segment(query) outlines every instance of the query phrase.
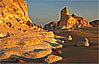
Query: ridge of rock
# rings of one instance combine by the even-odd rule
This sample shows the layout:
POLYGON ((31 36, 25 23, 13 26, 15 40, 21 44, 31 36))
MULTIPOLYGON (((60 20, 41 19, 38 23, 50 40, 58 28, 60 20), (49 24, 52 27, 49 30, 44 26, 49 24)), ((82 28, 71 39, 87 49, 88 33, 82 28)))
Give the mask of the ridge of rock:
MULTIPOLYGON (((61 17, 59 22, 57 22, 58 25, 57 26, 53 28, 54 27, 50 26, 50 23, 45 25, 44 28, 48 29, 48 30, 56 31, 57 30, 70 29, 78 29, 82 27, 93 27, 89 24, 90 23, 83 18, 84 17, 79 17, 73 13, 72 15, 69 15, 68 7, 67 9, 66 7, 62 9, 61 12, 61 17), (48 26, 51 28, 47 28, 48 26), (54 30, 52 30, 52 29, 53 29, 54 30), (46 26, 47 26, 47 27, 46 27, 46 26)), ((51 22, 52 25, 56 23, 51 22)))
POLYGON ((99 20, 93 20, 95 21, 91 21, 90 24, 94 27, 98 27, 99 25, 99 20))

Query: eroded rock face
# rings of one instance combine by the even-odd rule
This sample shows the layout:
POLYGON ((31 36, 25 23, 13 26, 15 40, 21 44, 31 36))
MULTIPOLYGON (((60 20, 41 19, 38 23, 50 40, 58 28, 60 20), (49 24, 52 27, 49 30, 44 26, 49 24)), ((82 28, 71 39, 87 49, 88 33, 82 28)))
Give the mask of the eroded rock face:
POLYGON ((7 28, 13 28, 17 30, 19 29, 22 30, 27 30, 29 28, 33 29, 37 29, 40 27, 36 26, 38 25, 32 24, 32 22, 29 17, 28 14, 27 10, 26 1, 20 1, 22 0, 18 1, 0 1, 0 27, 3 26, 5 26, 7 28))
POLYGON ((32 59, 44 57, 51 53, 52 52, 51 48, 59 48, 63 46, 61 45, 59 45, 54 38, 54 34, 53 32, 49 32, 44 30, 43 29, 42 25, 37 25, 32 23, 32 22, 28 16, 27 8, 26 5, 26 1, 17 0, 11 1, 7 0, 9 1, 0 1, 0 50, 3 50, 1 51, 0 52, 0 60, 9 58, 11 55, 15 55, 24 57, 29 58, 34 58, 32 59), (38 49, 41 51, 32 51, 35 50, 38 49))
POLYGON ((63 30, 64 29, 77 29, 83 27, 92 27, 89 23, 89 22, 84 19, 84 18, 76 16, 74 13, 71 15, 69 15, 68 7, 67 9, 65 6, 65 8, 61 10, 61 16, 60 21, 55 23, 53 22, 50 23, 46 25, 45 26, 46 29, 55 31, 59 29, 63 30), (56 25, 54 27, 51 25, 56 25), (58 24, 58 25, 57 26, 57 24, 58 24))
POLYGON ((15 55, 23 57, 35 59, 44 57, 51 53, 52 51, 49 46, 51 45, 47 44, 42 44, 44 45, 40 44, 36 46, 26 47, 22 47, 12 48, 1 50, 0 55, 0 60, 10 58, 11 55, 15 55), (50 49, 47 49, 48 48, 50 49))
POLYGON ((94 27, 98 27, 99 25, 99 20, 95 20, 89 23, 94 27))
POLYGON ((54 30, 58 28, 59 24, 57 21, 53 21, 55 22, 52 22, 48 24, 47 23, 44 27, 45 30, 49 30, 50 31, 54 30))

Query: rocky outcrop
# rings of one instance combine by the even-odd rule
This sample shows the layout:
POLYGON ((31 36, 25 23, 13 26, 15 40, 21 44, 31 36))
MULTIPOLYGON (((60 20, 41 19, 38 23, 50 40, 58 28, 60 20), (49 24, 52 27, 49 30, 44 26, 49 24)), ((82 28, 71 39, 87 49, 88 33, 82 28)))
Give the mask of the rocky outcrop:
POLYGON ((99 20, 95 20, 89 23, 94 27, 98 27, 99 25, 99 20))
POLYGON ((26 1, 20 1, 22 0, 18 1, 0 1, 0 22, 1 26, 5 26, 4 25, 8 28, 13 28, 19 30, 24 30, 28 28, 34 29, 38 29, 38 26, 34 24, 32 24, 32 22, 29 17, 28 14, 26 3, 26 1))
POLYGON ((26 3, 26 1, 20 0, 6 0, 8 1, 2 0, 4 1, 0 1, 0 50, 3 50, 1 51, 0 52, 0 63, 1 61, 1 60, 9 58, 14 55, 20 56, 22 57, 36 59, 44 57, 48 55, 49 54, 51 54, 52 50, 50 49, 55 48, 60 48, 63 46, 59 44, 58 44, 54 38, 54 34, 53 32, 49 32, 44 30, 43 29, 42 25, 39 25, 33 24, 28 15, 26 3))
POLYGON ((50 47, 50 44, 45 44, 47 43, 43 44, 40 44, 36 46, 24 47, 11 48, 7 49, 2 49, 0 53, 0 60, 10 58, 11 55, 15 55, 23 57, 35 59, 44 57, 51 53, 52 51, 50 47), (49 48, 49 49, 48 50, 48 48, 49 48))
POLYGON ((65 8, 61 10, 61 16, 60 21, 55 23, 53 22, 50 23, 46 25, 45 26, 46 29, 55 31, 59 29, 63 30, 64 29, 77 29, 83 27, 93 27, 89 24, 90 23, 83 18, 84 17, 79 17, 74 14, 74 13, 71 15, 69 15, 68 7, 67 9, 65 6, 65 8), (54 24, 54 28, 53 26, 54 24), (58 25, 57 26, 57 24, 58 24, 58 25))
POLYGON ((53 21, 55 22, 52 22, 48 24, 47 23, 44 27, 45 30, 49 30, 50 31, 54 30, 58 28, 59 24, 57 21, 53 21))

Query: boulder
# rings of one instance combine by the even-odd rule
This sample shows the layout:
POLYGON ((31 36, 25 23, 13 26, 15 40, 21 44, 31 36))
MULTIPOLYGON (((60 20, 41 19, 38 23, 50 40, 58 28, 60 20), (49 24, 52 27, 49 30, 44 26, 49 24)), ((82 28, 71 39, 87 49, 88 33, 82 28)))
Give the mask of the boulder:
POLYGON ((83 46, 88 47, 91 45, 89 45, 89 41, 88 38, 84 38, 84 40, 83 40, 78 43, 77 42, 77 46, 82 46, 85 47, 83 46))
POLYGON ((0 33, 0 37, 3 37, 7 35, 3 33, 0 33))
POLYGON ((58 62, 56 61, 62 60, 62 57, 54 55, 50 55, 44 60, 49 63, 58 62))
POLYGON ((69 34, 68 40, 72 40, 72 36, 70 35, 69 34))
POLYGON ((89 47, 89 42, 87 38, 85 38, 85 42, 82 42, 85 44, 83 45, 89 47))

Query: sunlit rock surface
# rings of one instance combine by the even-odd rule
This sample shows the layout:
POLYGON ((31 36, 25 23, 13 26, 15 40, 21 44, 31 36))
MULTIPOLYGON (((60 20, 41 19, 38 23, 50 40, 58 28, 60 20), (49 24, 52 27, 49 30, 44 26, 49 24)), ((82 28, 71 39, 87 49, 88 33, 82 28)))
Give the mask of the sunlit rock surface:
POLYGON ((69 34, 68 40, 72 40, 72 36, 70 35, 69 34))
POLYGON ((83 27, 93 27, 89 24, 90 23, 83 18, 84 17, 79 17, 74 14, 74 12, 71 16, 69 13, 68 7, 67 9, 66 7, 61 10, 61 14, 60 21, 56 22, 52 22, 45 25, 44 28, 46 30, 55 31, 59 30, 60 32, 60 30, 71 29, 77 29, 83 27))
POLYGON ((95 21, 91 21, 90 24, 94 27, 99 27, 99 20, 93 20, 95 21))
POLYGON ((48 59, 45 59, 46 62, 51 63, 56 62, 63 59, 62 58, 62 57, 54 55, 50 55, 46 58, 48 59))
POLYGON ((39 25, 33 24, 28 15, 26 3, 26 1, 22 0, 10 0, 12 1, 8 0, 7 1, 3 0, 0 0, 0 51, 1 49, 0 54, 0 60, 6 59, 11 57, 13 55, 21 56, 22 57, 36 59, 44 57, 51 53, 53 51, 50 49, 55 48, 60 48, 63 46, 59 44, 58 44, 54 38, 54 34, 53 32, 49 32, 44 30, 43 29, 42 25, 39 25))
POLYGON ((89 42, 88 38, 84 38, 83 40, 78 43, 77 42, 77 46, 82 46, 89 47, 90 45, 89 46, 89 42))

